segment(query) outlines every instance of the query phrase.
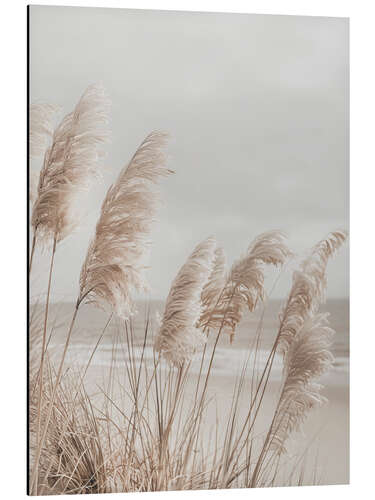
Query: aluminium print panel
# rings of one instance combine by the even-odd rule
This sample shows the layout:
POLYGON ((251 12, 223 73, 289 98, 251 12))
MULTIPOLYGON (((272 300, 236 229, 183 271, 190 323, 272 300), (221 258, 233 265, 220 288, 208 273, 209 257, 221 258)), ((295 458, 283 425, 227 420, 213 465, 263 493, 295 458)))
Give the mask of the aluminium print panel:
POLYGON ((31 495, 72 494, 270 487, 349 483, 349 20, 342 18, 283 16, 41 6, 28 7, 29 43, 28 174, 29 178, 28 453, 28 490, 31 495))

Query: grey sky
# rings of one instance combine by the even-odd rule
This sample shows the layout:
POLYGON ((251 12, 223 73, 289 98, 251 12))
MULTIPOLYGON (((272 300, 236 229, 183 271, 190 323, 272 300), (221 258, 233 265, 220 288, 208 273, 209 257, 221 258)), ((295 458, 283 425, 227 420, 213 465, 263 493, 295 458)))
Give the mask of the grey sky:
MULTIPOLYGON (((54 293, 73 298, 76 294, 79 271, 107 188, 147 134, 154 129, 170 131, 169 164, 177 173, 163 182, 164 205, 154 232, 149 277, 154 297, 164 297, 175 274, 196 243, 213 233, 223 245, 230 261, 243 251, 254 236, 265 230, 279 228, 288 232, 292 249, 299 251, 309 247, 331 230, 341 227, 349 228, 348 176, 349 162, 349 24, 347 19, 330 18, 196 13, 32 6, 30 16, 31 100, 44 100, 61 105, 65 112, 71 111, 88 84, 101 81, 112 99, 112 142, 109 146, 103 182, 92 189, 88 196, 85 221, 80 232, 62 243, 57 256, 54 293)), ((349 291, 348 248, 330 264, 328 297, 348 296, 349 291)), ((275 291, 275 296, 285 295, 290 279, 284 278, 275 291)), ((39 271, 47 265, 39 263, 39 271)))

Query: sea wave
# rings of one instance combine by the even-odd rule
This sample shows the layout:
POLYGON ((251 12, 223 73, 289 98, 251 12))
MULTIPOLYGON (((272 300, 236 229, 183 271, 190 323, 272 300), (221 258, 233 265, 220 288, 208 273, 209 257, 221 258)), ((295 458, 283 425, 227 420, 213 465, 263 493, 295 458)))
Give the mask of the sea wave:
MULTIPOLYGON (((257 373, 261 372, 265 367, 270 354, 270 350, 260 349, 256 352, 253 352, 242 349, 234 348, 232 346, 224 347, 218 347, 216 349, 212 370, 215 375, 235 376, 240 374, 246 364, 247 368, 246 375, 251 376, 254 370, 257 373)), ((119 343, 114 350, 112 343, 104 343, 98 347, 90 364, 103 367, 109 367, 113 363, 118 367, 126 363, 129 359, 128 345, 119 343)), ((89 348, 88 344, 72 344, 69 348, 67 359, 68 363, 81 366, 85 366, 89 360, 93 352, 93 348, 89 348)), ((141 359, 150 369, 154 364, 156 357, 152 346, 146 346, 143 352, 142 346, 134 346, 132 356, 135 363, 140 363, 141 359)), ((349 373, 349 356, 336 356, 334 362, 333 367, 333 371, 337 373, 349 373)), ((276 354, 274 358, 271 374, 271 378, 280 379, 282 375, 283 367, 283 361, 281 356, 276 354)), ((202 358, 201 354, 197 354, 191 364, 191 373, 196 374, 199 372, 202 358)), ((212 350, 210 346, 206 353, 203 364, 203 370, 207 371, 212 350)), ((59 349, 60 345, 55 344, 55 348, 59 349)))

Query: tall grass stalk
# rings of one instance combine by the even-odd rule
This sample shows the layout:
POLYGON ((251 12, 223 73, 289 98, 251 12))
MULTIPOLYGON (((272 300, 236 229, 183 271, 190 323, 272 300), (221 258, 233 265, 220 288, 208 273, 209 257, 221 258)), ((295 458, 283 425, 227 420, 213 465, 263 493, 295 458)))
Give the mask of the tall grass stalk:
MULTIPOLYGON (((44 363, 46 348, 47 326, 50 295, 52 275, 53 266, 56 248, 56 237, 53 243, 53 248, 52 248, 50 265, 48 281, 46 301, 45 307, 44 320, 42 339, 41 354, 40 365, 39 388, 39 392, 37 412, 37 424, 36 443, 39 443, 40 436, 41 414, 41 407, 43 387, 44 373, 44 363)), ((37 491, 37 474, 36 477, 36 484, 35 488, 37 491)))
POLYGON ((29 260, 29 266, 28 271, 30 276, 32 270, 32 266, 34 255, 36 244, 36 233, 34 232, 32 240, 30 255, 29 260))
POLYGON ((50 401, 48 407, 47 415, 40 441, 37 442, 36 454, 35 455, 33 472, 31 477, 30 486, 31 491, 37 494, 37 487, 39 463, 40 458, 48 430, 48 429, 54 406, 55 397, 60 384, 62 372, 63 367, 67 351, 78 311, 79 303, 77 302, 68 331, 61 359, 57 373, 55 382, 54 383, 50 401))

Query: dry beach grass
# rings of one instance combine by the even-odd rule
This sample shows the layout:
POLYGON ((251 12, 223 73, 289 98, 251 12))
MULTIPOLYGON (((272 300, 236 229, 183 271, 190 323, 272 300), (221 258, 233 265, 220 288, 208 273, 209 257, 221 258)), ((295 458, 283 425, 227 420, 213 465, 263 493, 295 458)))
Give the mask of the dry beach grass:
POLYGON ((30 256, 30 274, 36 245, 42 244, 48 249, 50 261, 46 295, 41 314, 29 312, 29 422, 30 444, 29 490, 32 495, 245 487, 310 484, 318 481, 313 473, 306 477, 303 458, 309 445, 302 442, 300 458, 288 461, 289 438, 300 429, 311 410, 324 404, 319 378, 331 369, 333 358, 330 348, 333 331, 328 324, 328 316, 319 312, 327 282, 327 264, 347 238, 346 231, 333 231, 301 259, 289 250, 285 235, 278 231, 268 231, 255 238, 244 254, 228 267, 225 251, 212 236, 197 244, 172 283, 160 322, 146 315, 141 345, 135 343, 134 317, 137 313, 133 295, 148 290, 146 274, 150 235, 159 203, 158 183, 173 172, 167 168, 165 153, 167 134, 152 131, 141 144, 109 190, 102 204, 100 216, 79 277, 79 292, 62 351, 49 348, 50 328, 49 305, 56 248, 77 223, 74 204, 81 191, 99 174, 102 143, 108 139, 107 124, 109 102, 102 87, 90 86, 74 108, 53 131, 52 122, 56 107, 45 105, 30 113, 30 139, 33 143, 32 154, 44 156, 31 216, 33 235, 30 256), (293 273, 291 290, 280 313, 279 327, 266 360, 262 365, 258 356, 262 335, 261 320, 228 400, 228 411, 216 414, 212 397, 212 368, 217 355, 217 346, 224 335, 235 344, 237 328, 245 313, 267 307, 265 277, 269 266, 281 269, 293 258, 298 264, 293 273), (66 360, 82 304, 99 307, 107 312, 107 320, 84 368, 66 366, 66 360), (112 362, 103 384, 96 383, 96 391, 88 390, 86 376, 106 328, 115 318, 117 331, 112 348, 112 362), (276 354, 283 357, 283 373, 265 432, 259 434, 258 425, 264 406, 276 354), (152 364, 146 363, 146 348, 150 343, 154 346, 152 364), (193 359, 200 361, 199 373, 190 371, 193 359), (123 349, 126 362, 119 365, 115 357, 123 349))

